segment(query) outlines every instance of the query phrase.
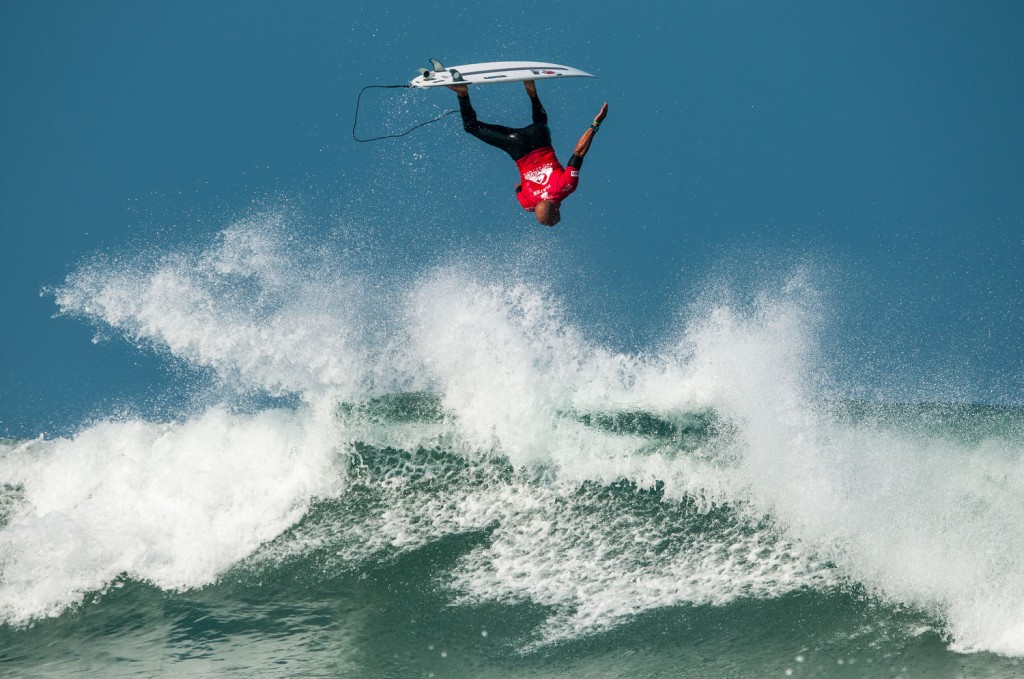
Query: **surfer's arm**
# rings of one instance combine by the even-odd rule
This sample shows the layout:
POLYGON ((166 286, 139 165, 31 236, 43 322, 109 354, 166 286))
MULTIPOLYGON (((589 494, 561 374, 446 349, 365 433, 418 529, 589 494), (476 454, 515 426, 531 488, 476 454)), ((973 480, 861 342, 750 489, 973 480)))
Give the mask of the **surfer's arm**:
POLYGON ((595 118, 593 124, 584 133, 580 138, 575 147, 574 152, 568 163, 568 167, 572 167, 577 169, 581 168, 583 159, 589 150, 595 134, 601 123, 607 117, 608 107, 606 102, 595 118))
POLYGON ((526 210, 531 212, 534 210, 534 206, 530 204, 527 196, 521 189, 521 185, 517 185, 516 197, 521 206, 526 210))
POLYGON ((582 166, 583 158, 589 150, 591 144, 595 133, 595 128, 591 127, 582 135, 574 149, 574 153, 567 163, 567 167, 579 170, 582 166))

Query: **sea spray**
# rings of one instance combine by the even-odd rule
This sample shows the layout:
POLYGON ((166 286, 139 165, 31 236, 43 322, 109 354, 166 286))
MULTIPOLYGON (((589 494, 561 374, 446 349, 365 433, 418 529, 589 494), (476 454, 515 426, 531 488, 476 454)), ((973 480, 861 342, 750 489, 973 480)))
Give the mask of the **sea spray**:
POLYGON ((364 393, 375 362, 364 354, 371 347, 379 353, 383 347, 362 337, 374 316, 365 310, 381 300, 371 298, 360 278, 352 272, 339 270, 338 263, 324 258, 317 249, 301 249, 292 243, 279 213, 243 221, 222 232, 208 250, 149 254, 127 261, 96 259, 71 275, 65 285, 56 290, 56 300, 63 313, 89 319, 121 333, 141 345, 154 347, 198 367, 211 368, 221 381, 239 390, 254 389, 276 394, 297 393, 311 399, 328 392, 337 397, 364 393))

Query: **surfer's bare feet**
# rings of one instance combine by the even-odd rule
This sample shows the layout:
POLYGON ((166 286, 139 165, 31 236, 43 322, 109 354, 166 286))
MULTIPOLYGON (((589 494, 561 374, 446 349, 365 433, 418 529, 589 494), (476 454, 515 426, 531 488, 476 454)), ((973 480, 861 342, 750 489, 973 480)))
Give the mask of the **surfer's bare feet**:
POLYGON ((532 98, 537 96, 537 92, 535 82, 532 80, 524 81, 524 86, 528 95, 532 98))
POLYGON ((457 93, 458 97, 464 97, 468 96, 468 86, 464 84, 459 85, 447 85, 446 87, 451 90, 457 93))

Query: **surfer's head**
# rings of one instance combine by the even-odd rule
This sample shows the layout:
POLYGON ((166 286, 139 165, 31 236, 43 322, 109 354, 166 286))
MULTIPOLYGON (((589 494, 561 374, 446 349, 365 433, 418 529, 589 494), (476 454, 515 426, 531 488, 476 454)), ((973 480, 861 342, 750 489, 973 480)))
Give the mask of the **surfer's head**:
POLYGON ((551 227, 555 226, 560 220, 560 207, 558 203, 550 200, 542 200, 535 207, 535 217, 540 224, 551 227))

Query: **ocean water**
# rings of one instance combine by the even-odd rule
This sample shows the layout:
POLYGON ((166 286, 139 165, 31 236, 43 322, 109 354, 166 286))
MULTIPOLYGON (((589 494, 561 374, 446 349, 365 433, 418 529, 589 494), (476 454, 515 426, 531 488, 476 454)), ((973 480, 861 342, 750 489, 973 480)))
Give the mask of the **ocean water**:
POLYGON ((85 263, 52 293, 61 311, 166 356, 194 377, 194 399, 173 418, 118 413, 82 425, 73 435, 0 443, 0 671, 4 676, 647 677, 1024 677, 1024 409, 952 403, 891 403, 849 399, 830 376, 831 357, 822 348, 815 290, 799 272, 738 302, 714 295, 681 311, 678 329, 645 352, 624 353, 593 339, 573 318, 569 303, 537 280, 454 261, 385 285, 327 250, 297 246, 274 215, 234 223, 207 246, 85 263))

